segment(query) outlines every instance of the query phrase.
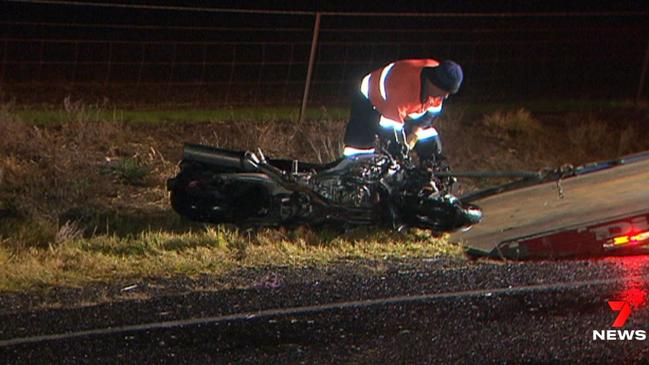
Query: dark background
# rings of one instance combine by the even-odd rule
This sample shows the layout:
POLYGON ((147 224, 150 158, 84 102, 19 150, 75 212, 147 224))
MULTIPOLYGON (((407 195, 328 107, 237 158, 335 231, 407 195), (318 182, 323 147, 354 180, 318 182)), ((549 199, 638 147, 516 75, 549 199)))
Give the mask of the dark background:
MULTIPOLYGON (((645 54, 649 46, 649 18, 646 5, 639 1, 618 2, 607 6, 576 2, 565 4, 555 1, 530 2, 526 1, 491 2, 475 1, 429 2, 358 2, 342 1, 288 2, 258 1, 252 2, 220 1, 216 2, 129 2, 152 6, 184 6, 193 10, 8 2, 1 4, 0 73, 3 96, 25 103, 56 102, 69 95, 89 101, 108 100, 121 104, 189 103, 196 105, 278 104, 293 105, 301 101, 306 75, 314 21, 313 11, 348 12, 341 15, 326 13, 322 18, 310 100, 312 104, 344 104, 363 74, 396 58, 452 58, 464 66, 466 81, 458 97, 479 101, 535 99, 634 99, 638 90, 645 54), (250 9, 271 11, 267 13, 245 12, 250 9)), ((647 96, 646 84, 641 95, 647 96)))

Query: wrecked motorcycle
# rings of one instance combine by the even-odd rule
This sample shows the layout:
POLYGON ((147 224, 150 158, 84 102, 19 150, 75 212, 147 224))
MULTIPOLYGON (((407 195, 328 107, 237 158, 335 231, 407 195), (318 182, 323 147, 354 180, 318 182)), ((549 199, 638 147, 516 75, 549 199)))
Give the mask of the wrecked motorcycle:
POLYGON ((454 179, 436 177, 434 168, 422 169, 406 155, 394 155, 385 150, 343 158, 328 164, 317 164, 285 159, 267 159, 262 152, 235 151, 194 144, 185 144, 179 174, 168 181, 172 207, 181 215, 193 221, 217 223, 233 223, 242 227, 270 227, 308 225, 314 227, 351 228, 362 225, 384 226, 399 230, 411 227, 427 229, 440 233, 469 228, 481 220, 482 212, 478 206, 463 203, 449 192, 454 179))

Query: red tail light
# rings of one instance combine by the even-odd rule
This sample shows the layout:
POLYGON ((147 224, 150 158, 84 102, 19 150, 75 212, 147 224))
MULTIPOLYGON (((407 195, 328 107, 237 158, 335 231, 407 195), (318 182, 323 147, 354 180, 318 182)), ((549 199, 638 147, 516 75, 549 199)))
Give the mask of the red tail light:
POLYGON ((649 240, 649 231, 644 231, 644 232, 629 234, 616 237, 613 238, 604 245, 609 248, 622 247, 636 245, 645 242, 649 240))

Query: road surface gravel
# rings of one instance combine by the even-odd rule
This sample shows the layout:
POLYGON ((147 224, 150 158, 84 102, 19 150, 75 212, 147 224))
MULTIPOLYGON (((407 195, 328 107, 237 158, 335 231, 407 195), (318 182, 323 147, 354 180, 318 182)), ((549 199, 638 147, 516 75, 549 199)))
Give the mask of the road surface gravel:
POLYGON ((149 285, 144 281, 129 290, 133 298, 80 306, 68 297, 59 302, 40 309, 28 296, 4 295, 0 301, 3 309, 0 313, 0 360, 5 363, 251 363, 293 364, 462 363, 646 363, 649 359, 647 340, 593 340, 593 330, 618 330, 611 326, 618 313, 609 309, 608 300, 626 301, 632 310, 623 330, 649 330, 649 312, 646 305, 649 273, 649 255, 597 259, 524 262, 466 261, 442 258, 340 264, 337 268, 270 269, 250 274, 250 285, 239 288, 208 290, 209 278, 201 278, 190 291, 187 282, 173 290, 160 290, 161 286, 175 287, 173 281, 149 285))

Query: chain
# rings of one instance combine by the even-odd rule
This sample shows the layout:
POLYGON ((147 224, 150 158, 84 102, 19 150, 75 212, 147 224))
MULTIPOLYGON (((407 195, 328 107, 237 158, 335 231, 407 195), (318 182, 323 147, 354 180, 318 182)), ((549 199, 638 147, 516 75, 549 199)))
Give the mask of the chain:
POLYGON ((556 185, 558 193, 560 199, 564 199, 565 197, 564 190, 562 184, 562 179, 567 176, 571 176, 574 175, 575 168, 571 165, 569 164, 565 164, 559 168, 559 174, 558 178, 556 182, 556 185))

